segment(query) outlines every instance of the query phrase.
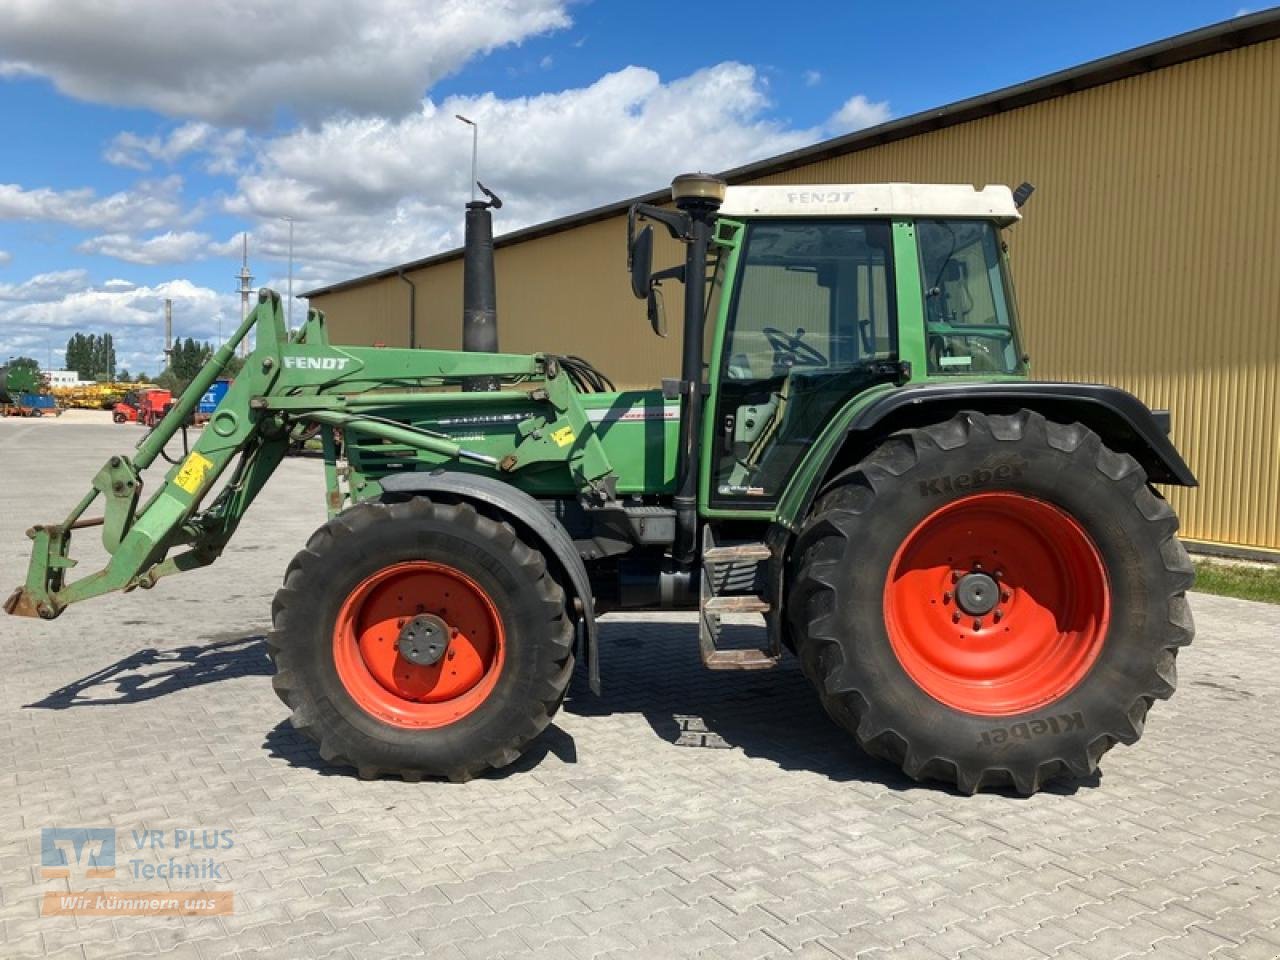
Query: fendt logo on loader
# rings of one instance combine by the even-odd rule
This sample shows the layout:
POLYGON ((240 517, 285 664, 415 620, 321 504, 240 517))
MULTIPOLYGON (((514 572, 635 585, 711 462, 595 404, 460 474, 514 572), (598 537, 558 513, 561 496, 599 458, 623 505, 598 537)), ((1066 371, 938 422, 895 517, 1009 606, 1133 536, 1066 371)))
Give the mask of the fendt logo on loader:
POLYGON ((1014 460, 989 467, 981 467, 969 472, 943 476, 918 481, 919 490, 922 497, 975 490, 996 483, 1007 481, 1021 476, 1026 462, 1014 460))
POLYGON ((320 370, 342 370, 350 362, 350 358, 344 357, 314 357, 284 356, 283 361, 286 368, 320 370))

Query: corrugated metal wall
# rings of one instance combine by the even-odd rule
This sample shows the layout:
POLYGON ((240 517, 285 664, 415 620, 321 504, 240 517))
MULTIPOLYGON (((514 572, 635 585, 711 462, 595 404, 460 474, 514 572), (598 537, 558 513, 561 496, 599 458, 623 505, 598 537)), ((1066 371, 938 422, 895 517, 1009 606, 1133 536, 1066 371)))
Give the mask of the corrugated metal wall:
MULTIPOLYGON (((1280 153, 1280 41, 1271 41, 1178 65, 998 115, 797 168, 756 182, 768 183, 901 181, 1036 184, 1038 189, 1010 240, 1026 338, 1036 377, 1112 382, 1133 391, 1152 406, 1174 409, 1174 439, 1203 483, 1197 491, 1170 490, 1188 538, 1280 550, 1280 190, 1276 175, 1280 153)), ((620 217, 498 250, 500 338, 504 350, 574 352, 590 358, 622 385, 654 384, 679 368, 678 342, 653 338, 640 304, 629 296, 624 269, 625 219, 620 217)), ((338 341, 405 343, 407 287, 395 278, 316 298, 317 305, 330 312, 338 341)), ((418 282, 419 342, 425 346, 459 345, 461 263, 451 261, 410 275, 418 282)), ((673 333, 678 331, 678 294, 667 300, 673 333)), ((655 263, 674 262, 675 250, 660 247, 655 263)))

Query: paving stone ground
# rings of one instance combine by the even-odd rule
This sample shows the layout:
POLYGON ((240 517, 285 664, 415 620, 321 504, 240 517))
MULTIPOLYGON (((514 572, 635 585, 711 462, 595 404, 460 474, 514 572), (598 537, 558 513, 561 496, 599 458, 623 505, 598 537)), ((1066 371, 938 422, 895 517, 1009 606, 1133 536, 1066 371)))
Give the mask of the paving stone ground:
MULTIPOLYGON (((319 464, 297 460, 284 463, 225 557, 213 568, 163 582, 153 591, 86 602, 54 623, 0 619, 0 957, 324 958, 700 958, 831 957, 980 958, 1280 958, 1280 657, 1280 608, 1196 595, 1197 642, 1180 656, 1180 691, 1153 711, 1143 741, 1106 756, 1100 779, 1027 798, 987 794, 969 798, 919 784, 864 756, 825 718, 792 660, 770 674, 712 674, 698 666, 693 619, 682 615, 610 616, 603 623, 604 697, 592 697, 579 676, 553 726, 514 768, 466 784, 366 782, 325 766, 313 747, 292 732, 271 689, 264 641, 271 597, 290 557, 323 518, 319 464), (41 916, 44 893, 70 891, 232 891, 235 912, 214 918, 41 916), (46 879, 41 876, 41 830, 54 827, 108 827, 117 831, 116 877, 46 879), (135 880, 134 867, 163 867, 171 856, 184 865, 213 857, 226 879, 135 880), (176 830, 189 831, 215 849, 172 848, 176 830), (144 831, 160 831, 165 848, 137 848, 144 831)), ((138 428, 89 423, 0 421, 0 588, 18 583, 26 565, 28 524, 62 518, 107 455, 132 447, 138 428)))

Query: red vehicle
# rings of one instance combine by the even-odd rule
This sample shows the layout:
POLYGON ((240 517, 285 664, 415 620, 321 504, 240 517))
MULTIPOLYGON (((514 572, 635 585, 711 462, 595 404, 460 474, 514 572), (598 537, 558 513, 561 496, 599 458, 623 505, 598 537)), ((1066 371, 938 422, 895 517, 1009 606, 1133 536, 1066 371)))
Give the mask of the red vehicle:
POLYGON ((173 398, 169 390, 158 388, 151 388, 142 390, 131 391, 119 402, 113 406, 113 421, 117 423, 136 422, 149 427, 154 426, 161 418, 173 398))

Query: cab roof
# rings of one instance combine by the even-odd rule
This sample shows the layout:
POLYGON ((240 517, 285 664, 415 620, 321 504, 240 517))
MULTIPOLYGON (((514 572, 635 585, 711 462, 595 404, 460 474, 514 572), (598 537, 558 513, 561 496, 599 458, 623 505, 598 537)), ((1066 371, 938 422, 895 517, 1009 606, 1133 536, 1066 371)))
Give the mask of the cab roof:
POLYGON ((1004 227, 1021 219, 1009 186, 989 185, 979 189, 967 184, 923 184, 889 183, 885 184, 812 184, 753 186, 729 186, 719 214, 729 217, 865 216, 870 217, 938 218, 955 217, 991 219, 1004 227))

